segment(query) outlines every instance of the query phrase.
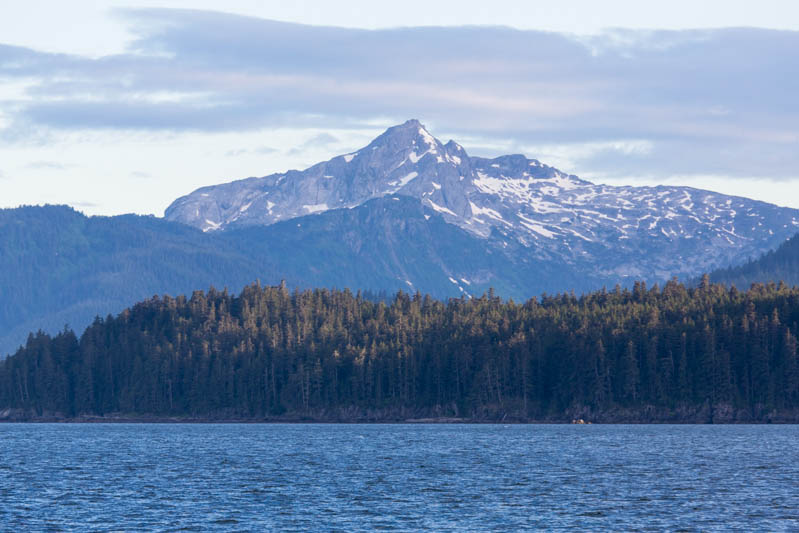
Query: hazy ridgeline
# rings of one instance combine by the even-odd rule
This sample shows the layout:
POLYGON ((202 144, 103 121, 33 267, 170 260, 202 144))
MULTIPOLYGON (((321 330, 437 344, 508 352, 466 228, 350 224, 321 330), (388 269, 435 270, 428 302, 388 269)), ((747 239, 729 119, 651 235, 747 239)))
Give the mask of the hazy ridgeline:
POLYGON ((715 283, 733 284, 739 287, 748 287, 753 283, 771 280, 781 280, 790 285, 799 285, 799 233, 786 241, 774 250, 767 252, 756 259, 752 259, 744 264, 714 271, 710 273, 710 280, 715 283))
POLYGON ((557 420, 580 414, 599 420, 643 419, 696 421, 794 419, 799 408, 799 367, 797 360, 799 288, 759 284, 744 292, 705 281, 695 290, 671 280, 662 289, 638 284, 631 290, 600 291, 578 298, 572 295, 546 296, 519 304, 492 296, 444 301, 400 292, 386 305, 346 291, 317 290, 291 293, 284 287, 247 286, 238 297, 214 290, 194 292, 190 298, 153 297, 112 318, 97 319, 79 339, 70 330, 53 337, 40 333, 29 337, 27 345, 0 365, 0 409, 11 407, 28 417, 114 414, 224 418, 305 418, 323 420, 392 420, 428 416, 447 416, 486 420, 557 420))

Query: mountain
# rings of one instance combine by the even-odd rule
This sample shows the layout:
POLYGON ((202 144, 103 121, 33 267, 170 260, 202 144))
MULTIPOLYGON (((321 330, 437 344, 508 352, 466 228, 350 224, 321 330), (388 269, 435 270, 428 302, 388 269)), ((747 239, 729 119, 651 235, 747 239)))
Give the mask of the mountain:
POLYGON ((284 279, 290 288, 337 287, 392 293, 399 289, 425 292, 437 297, 478 296, 492 288, 503 297, 521 300, 546 292, 583 292, 636 280, 661 281, 675 275, 691 278, 715 266, 739 263, 775 247, 796 232, 798 211, 736 197, 681 187, 615 187, 595 185, 519 155, 489 159, 470 157, 456 142, 440 143, 415 120, 387 130, 365 148, 307 169, 204 188, 173 202, 163 218, 137 216, 87 217, 63 205, 0 210, 0 355, 16 349, 32 330, 60 331, 66 323, 80 332, 96 315, 104 316, 156 294, 180 294, 213 286, 236 291, 257 279, 273 285, 284 279))
POLYGON ((353 209, 339 209, 264 226, 251 226, 210 233, 167 220, 146 216, 87 217, 66 206, 29 207, 0 210, 0 337, 0 355, 14 351, 32 331, 57 332, 66 324, 80 331, 96 317, 119 312, 127 306, 156 294, 178 294, 212 286, 237 290, 257 279, 274 284, 284 280, 291 287, 337 287, 392 292, 400 288, 410 292, 421 290, 441 298, 482 293, 494 287, 499 294, 519 299, 564 285, 582 291, 597 286, 600 280, 533 261, 510 261, 470 233, 444 221, 438 213, 409 197, 394 195, 373 199, 353 209))
POLYGON ((219 286, 242 286, 258 277, 260 269, 251 259, 228 246, 224 246, 193 228, 155 218, 131 215, 111 217, 87 217, 66 206, 47 206, 0 210, 0 353, 1 357, 18 346, 32 330, 58 331, 67 324, 81 331, 95 316, 118 312, 135 301, 161 293, 189 292, 198 287, 219 286))
POLYGON ((687 187, 619 187, 593 184, 521 155, 510 155, 489 159, 469 156, 463 147, 452 141, 442 144, 415 119, 389 129, 364 148, 315 165, 303 171, 293 171, 202 188, 171 203, 164 217, 208 231, 224 231, 249 226, 268 225, 315 213, 358 206, 371 199, 397 194, 410 196, 441 215, 447 223, 458 226, 516 262, 522 258, 572 269, 613 283, 632 279, 661 280, 675 275, 689 277, 705 271, 738 263, 778 246, 799 229, 799 210, 687 187))
POLYGON ((799 286, 799 233, 774 250, 770 251, 756 259, 751 260, 744 264, 714 271, 709 274, 710 280, 715 283, 722 283, 735 286, 742 289, 747 288, 754 283, 784 282, 789 285, 799 286))

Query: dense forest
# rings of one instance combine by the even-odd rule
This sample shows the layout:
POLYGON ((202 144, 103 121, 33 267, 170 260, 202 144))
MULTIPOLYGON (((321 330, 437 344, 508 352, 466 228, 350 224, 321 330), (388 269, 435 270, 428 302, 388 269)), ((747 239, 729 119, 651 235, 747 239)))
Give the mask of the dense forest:
POLYGON ((639 282, 632 290, 604 290, 579 297, 569 294, 534 298, 522 304, 499 299, 491 292, 479 298, 442 300, 399 292, 388 302, 374 301, 349 291, 318 290, 299 292, 280 287, 247 286, 238 297, 218 290, 196 291, 189 297, 153 297, 113 317, 97 318, 79 338, 69 329, 52 337, 42 333, 29 336, 26 346, 0 364, 0 411, 7 418, 118 416, 190 417, 204 419, 303 420, 398 420, 445 417, 483 421, 566 420, 578 417, 594 421, 799 421, 799 367, 797 361, 799 290, 782 284, 756 285, 746 292, 708 282, 707 276, 697 289, 673 281, 650 288, 639 282))

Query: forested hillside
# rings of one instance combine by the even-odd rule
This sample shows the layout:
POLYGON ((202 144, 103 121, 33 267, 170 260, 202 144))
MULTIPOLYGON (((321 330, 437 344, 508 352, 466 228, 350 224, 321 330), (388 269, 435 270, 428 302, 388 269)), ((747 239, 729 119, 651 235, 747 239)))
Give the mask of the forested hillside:
POLYGON ((718 283, 733 284, 741 288, 749 287, 753 283, 766 283, 770 281, 778 282, 783 281, 790 285, 799 285, 799 233, 775 249, 768 252, 759 257, 739 266, 722 269, 710 273, 710 280, 718 283))
MULTIPOLYGON (((593 290, 603 285, 601 278, 579 274, 565 264, 556 268, 544 262, 529 260, 509 261, 507 256, 484 246, 480 240, 446 221, 413 198, 396 196, 376 199, 352 209, 340 209, 262 227, 251 227, 214 234, 158 218, 141 216, 87 217, 64 205, 0 210, 0 358, 20 347, 29 332, 41 329, 54 334, 68 324, 81 332, 98 315, 116 314, 132 304, 155 294, 182 294, 212 286, 238 291, 256 279, 275 284, 284 278, 290 287, 355 287, 374 291, 421 290, 442 298, 467 292, 480 294, 492 286, 505 297, 526 298, 544 291, 593 290)), ((512 242, 504 248, 512 252, 512 242)))
POLYGON ((82 331, 97 314, 117 313, 136 302, 153 295, 174 291, 178 294, 211 285, 241 287, 267 274, 246 255, 210 239, 197 230, 151 217, 128 215, 112 217, 87 217, 65 205, 0 210, 0 358, 19 347, 29 332, 40 329, 56 332, 68 323, 82 331))
POLYGON ((399 292, 389 304, 372 302, 348 291, 318 290, 292 293, 284 287, 247 286, 239 296, 215 290, 194 292, 190 297, 156 297, 133 306, 116 317, 96 320, 79 338, 72 332, 30 335, 26 346, 0 365, 0 409, 7 418, 105 416, 109 415, 198 417, 208 419, 401 420, 424 417, 454 417, 476 420, 567 420, 576 416, 595 421, 799 421, 799 368, 797 364, 799 289, 779 285, 757 286, 744 293, 705 281, 695 290, 671 280, 662 289, 636 284, 633 290, 600 291, 578 298, 568 294, 517 303, 489 295, 443 301, 399 292))

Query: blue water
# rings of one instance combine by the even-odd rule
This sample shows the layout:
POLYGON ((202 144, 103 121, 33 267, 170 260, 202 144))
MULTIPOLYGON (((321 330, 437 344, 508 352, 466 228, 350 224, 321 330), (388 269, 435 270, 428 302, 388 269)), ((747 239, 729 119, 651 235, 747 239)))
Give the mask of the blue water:
POLYGON ((376 530, 499 531, 552 529, 619 530, 799 530, 799 426, 694 426, 304 425, 34 424, 0 424, 0 531, 81 531, 85 530, 232 531, 372 531, 376 530))

